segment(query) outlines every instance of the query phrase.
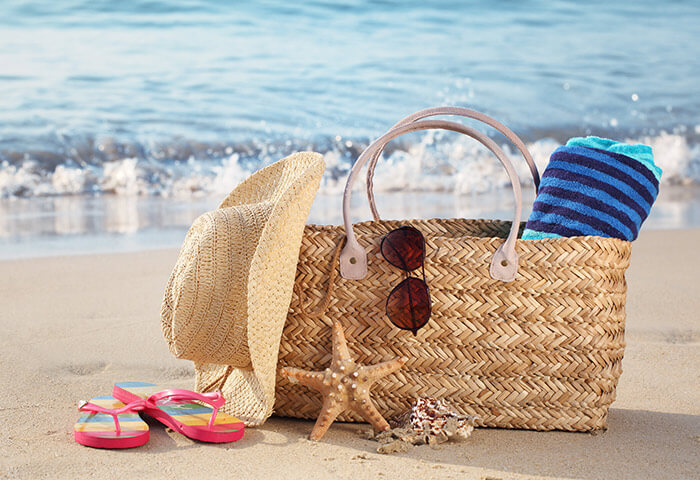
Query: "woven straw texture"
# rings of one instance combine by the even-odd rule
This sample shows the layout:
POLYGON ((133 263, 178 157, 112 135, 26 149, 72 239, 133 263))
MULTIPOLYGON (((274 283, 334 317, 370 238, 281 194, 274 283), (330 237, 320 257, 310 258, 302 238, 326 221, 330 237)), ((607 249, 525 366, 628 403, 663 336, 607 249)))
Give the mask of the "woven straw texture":
MULTIPOLYGON (((294 292, 279 351, 279 366, 321 370, 331 362, 331 322, 338 319, 345 329, 351 351, 359 363, 372 364, 405 355, 409 359, 405 367, 374 385, 372 396, 380 412, 389 418, 405 412, 416 397, 432 396, 448 400, 461 414, 478 415, 482 426, 544 430, 590 431, 605 428, 609 405, 613 402, 624 350, 624 330, 626 286, 624 273, 629 264, 630 243, 613 238, 583 237, 529 241, 518 240, 519 268, 515 282, 503 283, 489 277, 489 264, 493 253, 507 235, 511 222, 482 220, 436 219, 426 220, 365 222, 354 225, 360 244, 368 249, 368 275, 361 281, 343 279, 338 273, 338 245, 344 241, 344 229, 339 226, 306 226, 302 242, 294 292), (383 260, 379 252, 379 242, 388 231, 401 225, 414 225, 426 238, 425 273, 433 303, 431 320, 415 336, 392 325, 385 315, 385 303, 390 290, 406 275, 383 260)), ((320 394, 277 375, 275 413, 282 416, 316 419, 321 407, 320 394)), ((362 421, 352 413, 345 413, 339 420, 362 421)))
POLYGON ((162 328, 171 352, 178 357, 195 361, 197 379, 195 388, 199 391, 221 389, 227 401, 225 411, 236 415, 248 425, 259 425, 271 414, 273 405, 278 347, 293 288, 297 258, 307 216, 320 182, 324 169, 323 156, 312 152, 299 152, 258 171, 234 189, 217 210, 203 214, 194 223, 188 233, 165 291, 161 314, 162 328))

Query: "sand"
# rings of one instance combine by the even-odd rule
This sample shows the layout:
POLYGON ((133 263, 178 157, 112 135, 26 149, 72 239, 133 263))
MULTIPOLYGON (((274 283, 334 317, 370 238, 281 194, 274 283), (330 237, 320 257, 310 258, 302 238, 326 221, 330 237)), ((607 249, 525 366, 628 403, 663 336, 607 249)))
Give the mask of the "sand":
POLYGON ((628 271, 627 346, 617 400, 610 411, 608 431, 596 434, 479 429, 464 443, 443 445, 437 451, 423 445, 399 455, 385 456, 375 453, 377 444, 359 436, 365 425, 335 423, 320 443, 307 441, 312 422, 272 417, 263 427, 248 430, 242 440, 233 444, 211 445, 194 442, 152 423, 149 444, 129 451, 110 451, 87 448, 73 442, 72 431, 78 400, 110 393, 113 381, 143 380, 173 387, 192 387, 194 370, 189 362, 172 358, 160 333, 159 314, 162 291, 177 254, 175 250, 20 260, 0 263, 0 478, 301 478, 420 478, 514 479, 527 478, 636 479, 700 479, 700 298, 698 294, 700 230, 644 232, 633 246, 632 265, 628 271))

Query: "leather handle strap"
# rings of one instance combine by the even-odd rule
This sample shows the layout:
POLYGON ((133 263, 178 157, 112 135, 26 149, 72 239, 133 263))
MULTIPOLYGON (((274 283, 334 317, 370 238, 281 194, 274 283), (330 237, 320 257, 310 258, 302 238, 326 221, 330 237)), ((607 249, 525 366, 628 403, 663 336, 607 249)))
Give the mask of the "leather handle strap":
MULTIPOLYGON (((474 110, 462 107, 435 107, 418 111, 404 118, 395 124, 390 130, 428 117, 440 115, 447 115, 460 116, 475 119, 494 128, 504 135, 520 152, 525 159, 531 173, 536 192, 539 188, 540 178, 538 170, 530 153, 520 138, 506 126, 489 116, 474 110)), ((372 215, 375 221, 379 221, 380 217, 376 207, 373 188, 373 181, 375 169, 382 150, 376 150, 374 154, 370 159, 367 171, 366 183, 367 195, 372 215)))
POLYGON ((499 160, 505 168, 510 180, 513 191, 515 201, 513 222, 508 236, 495 252, 490 264, 490 274, 492 278, 506 282, 513 281, 517 272, 518 258, 515 247, 522 211, 522 194, 518 175, 505 154, 495 142, 484 134, 474 129, 458 123, 439 120, 424 120, 411 122, 392 129, 374 142, 363 151, 351 170, 346 183, 343 199, 343 217, 347 241, 340 255, 340 273, 344 278, 357 280, 365 278, 367 271, 367 253, 359 244, 354 233, 350 215, 350 204, 353 185, 362 168, 373 156, 381 154, 388 142, 406 133, 429 129, 443 129, 453 131, 467 135, 479 141, 491 151, 499 160))

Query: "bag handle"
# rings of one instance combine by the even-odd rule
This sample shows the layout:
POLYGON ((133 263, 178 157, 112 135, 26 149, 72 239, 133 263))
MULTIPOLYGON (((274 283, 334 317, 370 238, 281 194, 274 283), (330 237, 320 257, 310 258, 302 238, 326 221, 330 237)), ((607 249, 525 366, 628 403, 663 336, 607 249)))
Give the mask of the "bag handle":
POLYGON ((517 272, 518 257, 515 248, 522 210, 522 194, 518 175, 505 154, 494 141, 479 131, 458 123, 439 120, 425 120, 410 123, 394 128, 375 141, 363 151, 351 170, 346 183, 343 199, 343 217, 347 242, 340 255, 340 275, 346 279, 361 280, 367 275, 367 253, 359 244, 355 236, 350 215, 350 203, 353 184, 362 168, 375 153, 379 155, 385 147, 389 141, 406 133, 429 129, 443 129, 453 131, 467 135, 479 141, 491 151, 499 160, 505 168, 510 180, 514 195, 515 201, 513 222, 508 236, 495 252, 489 270, 492 278, 506 282, 513 281, 517 272))
MULTIPOLYGON (((536 194, 539 188, 540 180, 539 173, 535 163, 530 153, 525 145, 517 135, 504 125, 491 117, 475 110, 462 107, 433 107, 416 112, 404 118, 395 124, 390 130, 428 117, 440 115, 449 115, 460 116, 475 119, 496 129, 515 145, 525 159, 531 172, 536 194)), ((381 153, 380 149, 370 158, 367 173, 366 182, 367 196, 374 221, 379 221, 380 217, 376 207, 373 186, 373 181, 375 169, 381 153)))

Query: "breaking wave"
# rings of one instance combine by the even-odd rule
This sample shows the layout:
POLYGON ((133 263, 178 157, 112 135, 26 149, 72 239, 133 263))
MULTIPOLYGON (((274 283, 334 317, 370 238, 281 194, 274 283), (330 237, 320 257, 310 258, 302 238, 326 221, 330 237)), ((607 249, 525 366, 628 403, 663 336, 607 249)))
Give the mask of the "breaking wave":
MULTIPOLYGON (((100 194, 177 197, 201 197, 226 193, 254 171, 296 151, 313 150, 324 154, 327 166, 321 189, 325 194, 342 192, 349 169, 368 142, 335 137, 315 142, 254 142, 229 145, 179 141, 167 144, 149 145, 118 143, 112 140, 82 140, 77 143, 62 146, 59 153, 45 152, 0 152, 0 198, 42 196, 100 194)), ((377 169, 374 183, 377 191, 453 192, 457 194, 484 193, 508 186, 508 180, 502 168, 487 150, 469 138, 431 131, 414 138, 414 142, 398 141, 391 145, 377 169)), ((627 139, 628 142, 646 143, 652 146, 657 164, 663 169, 662 183, 676 185, 700 184, 700 143, 694 143, 692 137, 676 133, 662 133, 655 136, 627 139)), ((527 144, 539 168, 543 171, 551 152, 561 143, 551 138, 543 138, 527 144)), ((508 144, 502 146, 514 163, 524 185, 532 184, 525 163, 508 144)))

